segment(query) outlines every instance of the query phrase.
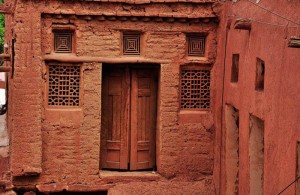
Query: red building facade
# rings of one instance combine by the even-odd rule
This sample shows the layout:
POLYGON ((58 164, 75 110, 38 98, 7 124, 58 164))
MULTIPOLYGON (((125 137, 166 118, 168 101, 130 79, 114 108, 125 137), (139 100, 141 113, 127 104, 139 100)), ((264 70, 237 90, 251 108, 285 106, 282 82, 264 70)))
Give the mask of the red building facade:
MULTIPOLYGON (((299 125, 297 121, 299 110, 299 54, 298 41, 300 24, 299 1, 264 2, 238 1, 219 2, 213 1, 103 1, 90 1, 18 1, 6 3, 2 8, 6 15, 6 36, 10 60, 3 69, 8 71, 8 98, 7 127, 9 142, 9 153, 0 157, 2 177, 1 181, 2 191, 24 193, 51 194, 55 193, 66 194, 84 193, 99 194, 277 194, 298 177, 299 153, 299 125)), ((300 190, 296 181, 285 193, 296 193, 300 190)))
POLYGON ((5 185, 7 190, 11 184, 16 191, 34 191, 40 193, 66 192, 64 193, 89 192, 119 194, 154 193, 199 192, 214 193, 213 173, 215 130, 214 125, 215 99, 215 64, 217 47, 216 43, 218 23, 217 15, 212 11, 213 1, 207 1, 186 3, 176 1, 163 3, 154 1, 144 2, 137 1, 128 2, 77 1, 67 2, 58 1, 18 2, 12 6, 14 12, 11 16, 13 33, 8 35, 15 39, 8 44, 14 48, 15 55, 9 82, 9 103, 7 122, 10 136, 10 145, 9 168, 6 177, 11 176, 11 182, 5 185))

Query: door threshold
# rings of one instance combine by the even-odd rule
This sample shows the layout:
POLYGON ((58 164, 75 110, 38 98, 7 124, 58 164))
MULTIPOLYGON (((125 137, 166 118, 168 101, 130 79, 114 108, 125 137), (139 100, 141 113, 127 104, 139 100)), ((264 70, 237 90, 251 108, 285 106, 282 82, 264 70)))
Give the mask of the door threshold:
POLYGON ((99 173, 99 175, 101 179, 112 180, 137 180, 135 179, 142 180, 149 180, 154 181, 159 180, 162 178, 161 175, 154 171, 118 171, 104 170, 100 170, 99 173))

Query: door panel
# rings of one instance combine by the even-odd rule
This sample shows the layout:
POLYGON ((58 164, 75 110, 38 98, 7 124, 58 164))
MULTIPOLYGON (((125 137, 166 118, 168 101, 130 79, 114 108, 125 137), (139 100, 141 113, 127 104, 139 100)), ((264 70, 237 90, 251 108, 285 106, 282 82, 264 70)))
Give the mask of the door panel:
POLYGON ((155 142, 156 120, 156 115, 157 77, 156 72, 150 69, 130 69, 126 67, 122 68, 109 68, 103 69, 102 106, 101 155, 101 167, 112 169, 124 169, 137 170, 153 168, 155 164, 155 142), (129 162, 130 167, 127 166, 129 162))
POLYGON ((122 169, 127 169, 128 161, 128 129, 127 124, 125 119, 126 115, 126 108, 128 103, 129 87, 128 82, 126 82, 126 70, 119 68, 118 69, 114 68, 115 69, 104 69, 103 79, 102 104, 102 122, 101 129, 102 127, 101 152, 101 168, 122 169))
POLYGON ((156 119, 156 93, 157 89, 156 76, 155 72, 150 70, 141 70, 137 69, 132 71, 132 76, 131 83, 132 81, 131 96, 131 142, 130 165, 130 170, 136 170, 153 168, 155 163, 155 141, 156 119))

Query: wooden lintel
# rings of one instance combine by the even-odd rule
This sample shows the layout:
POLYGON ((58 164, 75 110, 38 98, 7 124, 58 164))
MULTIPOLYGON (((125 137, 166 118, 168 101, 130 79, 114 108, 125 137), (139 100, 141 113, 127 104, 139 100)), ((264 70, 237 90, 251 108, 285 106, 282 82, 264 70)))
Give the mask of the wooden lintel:
POLYGON ((69 30, 73 31, 77 29, 76 28, 74 25, 60 25, 54 24, 53 26, 52 24, 52 28, 55 32, 55 30, 69 30))
POLYGON ((288 47, 296 48, 300 48, 300 37, 298 36, 299 37, 293 36, 291 37, 290 38, 288 43, 288 47))
POLYGON ((11 68, 12 67, 6 66, 0 66, 0 72, 10 72, 11 68))
POLYGON ((0 81, 0 89, 5 89, 6 87, 6 82, 4 81, 0 81))
POLYGON ((247 30, 251 30, 251 21, 247 19, 238 19, 236 21, 235 20, 234 29, 247 30))
POLYGON ((0 14, 12 14, 13 12, 11 7, 4 4, 0 4, 0 14))
POLYGON ((9 54, 0 54, 0 61, 10 61, 11 59, 11 55, 9 54))
POLYGON ((106 21, 104 20, 113 21, 117 20, 124 21, 142 21, 146 22, 150 21, 159 22, 168 22, 172 23, 174 22, 178 22, 182 23, 187 22, 197 23, 201 22, 205 23, 214 22, 219 22, 218 17, 217 19, 216 15, 211 15, 207 16, 202 14, 195 15, 181 14, 168 13, 158 14, 160 15, 149 13, 150 14, 142 13, 125 13, 121 12, 117 13, 112 12, 102 13, 78 14, 77 15, 73 14, 65 13, 61 12, 57 13, 53 13, 43 12, 41 17, 48 18, 64 19, 62 18, 71 19, 81 19, 90 21, 91 20, 106 21))
POLYGON ((122 57, 116 58, 102 57, 82 56, 78 56, 71 54, 48 54, 43 57, 45 61, 57 61, 67 63, 80 63, 85 62, 89 63, 90 62, 109 63, 147 63, 162 64, 169 63, 172 61, 168 60, 162 60, 152 59, 136 56, 138 57, 129 56, 131 57, 122 57))

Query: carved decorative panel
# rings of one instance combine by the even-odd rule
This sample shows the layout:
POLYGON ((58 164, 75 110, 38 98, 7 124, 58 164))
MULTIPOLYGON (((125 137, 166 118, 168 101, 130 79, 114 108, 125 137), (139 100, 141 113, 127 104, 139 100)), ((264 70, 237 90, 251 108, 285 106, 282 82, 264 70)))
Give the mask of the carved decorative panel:
POLYGON ((140 55, 140 34, 134 33, 124 33, 123 36, 123 54, 126 55, 140 55))
POLYGON ((187 35, 188 43, 188 56, 194 56, 203 57, 205 53, 205 36, 202 36, 194 34, 189 34, 191 35, 187 35))
POLYGON ((58 53, 72 53, 72 32, 54 32, 54 51, 58 53))
POLYGON ((193 70, 183 69, 185 70, 181 70, 181 108, 184 109, 191 109, 206 110, 210 108, 210 71, 208 70, 199 70, 191 69, 193 70))
POLYGON ((79 106, 80 92, 80 66, 78 65, 49 65, 49 69, 48 94, 48 105, 51 106, 79 106))

